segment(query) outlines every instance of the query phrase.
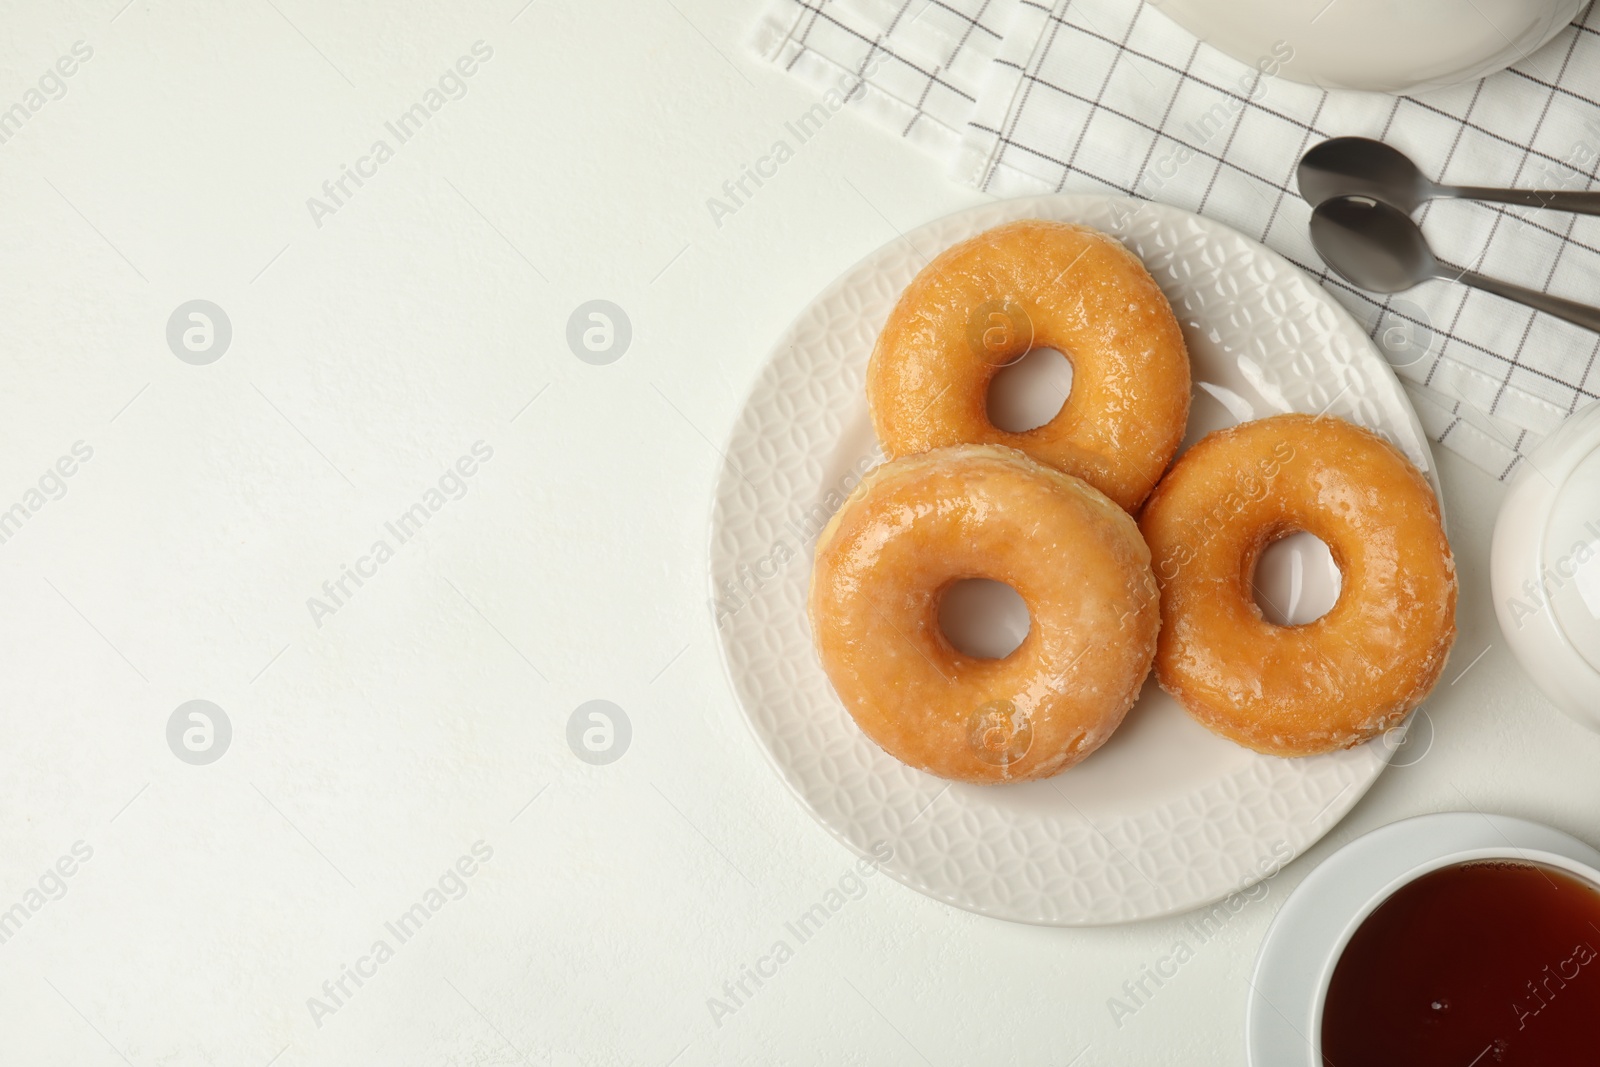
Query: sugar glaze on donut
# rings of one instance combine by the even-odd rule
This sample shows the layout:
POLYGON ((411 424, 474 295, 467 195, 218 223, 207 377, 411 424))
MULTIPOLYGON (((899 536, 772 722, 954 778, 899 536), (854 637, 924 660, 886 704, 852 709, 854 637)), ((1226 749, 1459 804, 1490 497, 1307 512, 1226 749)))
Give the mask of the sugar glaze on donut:
POLYGON ((1187 451, 1166 475, 1145 507, 1139 523, 1154 560, 1164 622, 1155 663, 1160 684, 1204 726, 1253 750, 1281 756, 1310 755, 1354 746, 1395 725, 1428 694, 1440 676, 1455 637, 1456 574, 1436 497, 1423 475, 1395 448, 1368 430, 1335 417, 1283 414, 1210 434, 1187 451), (1252 593, 1255 565, 1266 545, 1295 531, 1308 531, 1327 545, 1343 577, 1337 602, 1324 616, 1302 626, 1280 627, 1264 619, 1252 593))
POLYGON ((1133 704, 1149 671, 1159 629, 1158 596, 1146 547, 1131 516, 1091 486, 1007 447, 964 445, 891 461, 871 471, 819 536, 809 598, 809 613, 818 656, 838 696, 868 737, 903 763, 945 778, 986 784, 1049 777, 1077 763, 1105 742, 1133 704), (1021 645, 1001 660, 962 655, 946 638, 937 622, 941 596, 953 583, 970 577, 1006 582, 1021 595, 1030 612, 1030 628, 1021 645))
POLYGON ((1183 438, 1190 399, 1190 372, 1186 344, 1167 300, 1140 260, 1110 236, 1085 227, 1040 219, 1005 224, 947 249, 920 272, 903 293, 878 338, 868 369, 868 398, 876 433, 890 456, 904 456, 964 442, 1007 445, 1086 481, 1131 512, 1150 493, 1183 438), (1022 432, 1002 431, 990 421, 986 406, 993 375, 1034 348, 1055 348, 1073 364, 1072 388, 1063 409, 1044 425, 1022 432))

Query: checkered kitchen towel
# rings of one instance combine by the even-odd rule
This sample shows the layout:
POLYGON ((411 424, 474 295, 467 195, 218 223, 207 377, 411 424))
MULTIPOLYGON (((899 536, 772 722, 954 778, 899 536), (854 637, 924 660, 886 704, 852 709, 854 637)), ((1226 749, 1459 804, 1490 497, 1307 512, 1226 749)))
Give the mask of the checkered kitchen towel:
MULTIPOLYGON (((1295 192, 1294 169, 1305 148, 1329 136, 1362 135, 1383 139, 1407 152, 1431 177, 1454 184, 1590 189, 1600 165, 1600 20, 1592 6, 1542 50, 1489 79, 1416 97, 1324 90, 1265 76, 1201 43, 1144 0, 770 0, 754 39, 760 54, 823 90, 866 81, 855 107, 947 161, 960 178, 1001 197, 1064 190, 1139 196, 1191 209, 1256 237, 1320 279, 1368 328, 1405 383, 1431 436, 1504 479, 1516 468, 1520 455, 1600 392, 1600 336, 1457 284, 1434 282, 1389 299, 1366 294, 1329 275, 1308 241, 1309 208, 1295 192)), ((1440 259, 1572 298, 1600 304, 1600 218, 1440 199, 1418 215, 1440 259)))

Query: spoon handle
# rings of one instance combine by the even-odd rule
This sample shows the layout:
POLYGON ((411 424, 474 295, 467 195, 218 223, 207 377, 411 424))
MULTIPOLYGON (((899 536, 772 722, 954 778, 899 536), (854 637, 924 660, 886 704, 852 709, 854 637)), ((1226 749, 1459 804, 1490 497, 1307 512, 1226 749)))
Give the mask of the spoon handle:
POLYGON ((1445 187, 1449 195, 1470 199, 1517 205, 1562 212, 1600 216, 1600 191, 1543 190, 1535 189, 1505 189, 1469 186, 1465 187, 1445 187))
POLYGON ((1533 308, 1595 332, 1600 332, 1600 308, 1503 281, 1470 271, 1462 271, 1458 276, 1451 270, 1441 272, 1440 277, 1457 281, 1533 308))

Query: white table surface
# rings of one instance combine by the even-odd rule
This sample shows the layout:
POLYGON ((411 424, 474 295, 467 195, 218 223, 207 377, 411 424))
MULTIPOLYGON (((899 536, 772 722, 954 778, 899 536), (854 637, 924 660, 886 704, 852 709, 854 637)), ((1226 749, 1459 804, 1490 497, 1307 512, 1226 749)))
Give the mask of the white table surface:
POLYGON ((1439 454, 1462 583, 1457 653, 1429 709, 1437 734, 1425 759, 1387 773, 1330 837, 1289 867, 1133 1015, 1114 1021, 1107 1001, 1183 936, 1183 918, 1090 931, 1035 929, 963 914, 878 876, 730 1013, 711 1007, 855 861, 802 812, 759 754, 722 680, 705 593, 706 523, 719 446, 767 347, 806 300, 845 267, 901 230, 978 200, 917 151, 842 113, 719 227, 705 205, 813 102, 799 83, 745 56, 751 6, 713 0, 338 3, 112 0, 8 7, 0 40, 0 111, 18 101, 80 40, 93 52, 0 148, 6 388, 0 394, 0 511, 21 502, 29 516, 0 547, 0 690, 8 731, 0 763, 0 910, 23 906, 0 950, 0 1063, 88 1065, 599 1064, 1230 1064, 1240 1062, 1246 981, 1260 937, 1289 890, 1330 850, 1366 830, 1415 813, 1472 807, 1535 818, 1600 844, 1595 737, 1540 698, 1499 640, 1489 600, 1487 552, 1500 486, 1447 453, 1439 454), (453 499, 320 621, 306 606, 479 440, 494 450, 453 499), (609 366, 581 362, 564 340, 569 314, 597 297, 626 310, 632 345, 609 366), (168 316, 196 297, 225 309, 234 337, 213 364, 181 362, 165 341, 168 316), (188 699, 215 701, 234 729, 222 759, 192 766, 168 748, 168 717, 188 699), (580 762, 565 740, 569 715, 595 698, 625 709, 632 744, 607 766, 580 762), (494 53, 406 144, 385 129, 481 39, 494 53), (480 841, 493 855, 403 944, 386 929, 480 841), (305 202, 382 136, 395 152, 318 227, 305 202), (394 952, 330 1012, 307 1005, 382 938, 394 952), (79 441, 92 450, 52 500, 27 493, 79 441))

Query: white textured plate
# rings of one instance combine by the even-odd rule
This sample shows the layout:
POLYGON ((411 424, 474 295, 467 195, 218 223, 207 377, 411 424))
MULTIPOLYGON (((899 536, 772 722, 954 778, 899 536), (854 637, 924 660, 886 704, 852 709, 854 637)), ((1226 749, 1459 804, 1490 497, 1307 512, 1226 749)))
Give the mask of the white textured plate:
POLYGON ((1220 427, 1282 411, 1331 412, 1383 433, 1437 483, 1424 434, 1388 365, 1349 315, 1292 264, 1229 228, 1165 205, 1090 196, 1059 195, 984 204, 914 230, 863 260, 817 296, 775 346, 733 428, 712 509, 710 568, 713 608, 729 680, 761 747, 808 810, 834 835, 864 856, 880 842, 893 852, 881 868, 921 893, 982 914, 1038 924, 1096 926, 1188 910, 1246 887, 1312 844, 1347 812, 1385 766, 1393 749, 1380 741, 1332 755, 1292 761, 1259 755, 1206 732, 1150 681, 1122 728, 1084 763, 1049 781, 988 787, 949 783, 906 767, 867 740, 838 701, 813 651, 805 608, 815 536, 863 471, 880 460, 865 399, 864 375, 873 343, 895 300, 929 256, 1007 220, 1035 217, 1082 223, 1115 235, 1143 260, 1171 302, 1189 344, 1196 386, 1187 442, 1220 427))

